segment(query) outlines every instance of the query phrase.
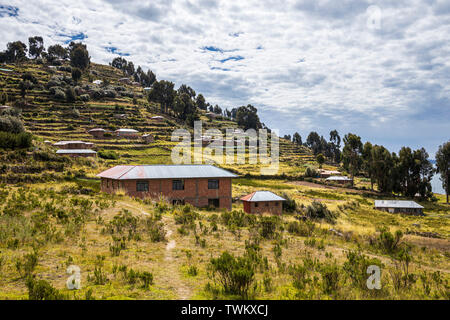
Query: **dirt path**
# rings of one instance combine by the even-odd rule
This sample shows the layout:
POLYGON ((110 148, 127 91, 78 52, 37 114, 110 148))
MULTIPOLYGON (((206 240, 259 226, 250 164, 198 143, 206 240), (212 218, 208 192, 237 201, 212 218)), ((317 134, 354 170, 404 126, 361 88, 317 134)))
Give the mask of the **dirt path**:
POLYGON ((176 249, 176 241, 172 239, 174 226, 172 220, 166 216, 162 218, 166 232, 166 237, 167 241, 165 257, 164 259, 167 264, 166 271, 170 276, 170 285, 175 287, 178 295, 178 299, 183 300, 187 300, 192 296, 192 291, 188 284, 182 279, 179 268, 178 264, 174 263, 175 261, 174 249, 176 249))
POLYGON ((293 181, 292 184, 314 188, 325 189, 338 190, 347 192, 351 193, 360 194, 365 193, 377 195, 378 193, 375 192, 370 190, 363 190, 348 188, 333 186, 320 184, 311 182, 303 181, 293 181))
MULTIPOLYGON (((164 275, 164 285, 166 285, 170 288, 174 288, 177 294, 177 299, 182 300, 188 300, 193 294, 192 290, 187 282, 182 277, 180 273, 179 264, 176 263, 176 255, 174 251, 177 247, 176 241, 173 237, 175 227, 173 219, 165 216, 162 219, 166 233, 166 237, 167 243, 165 249, 164 261, 162 261, 163 269, 165 270, 164 275)), ((139 207, 123 202, 119 202, 120 205, 137 211, 143 215, 148 216, 151 215, 139 207)))

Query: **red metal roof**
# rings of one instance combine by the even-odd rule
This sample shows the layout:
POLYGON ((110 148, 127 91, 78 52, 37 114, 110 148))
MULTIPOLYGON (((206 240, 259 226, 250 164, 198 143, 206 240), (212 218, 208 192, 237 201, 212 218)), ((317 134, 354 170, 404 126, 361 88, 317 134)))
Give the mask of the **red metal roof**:
POLYGON ((245 201, 251 201, 251 200, 253 196, 256 192, 253 192, 250 194, 240 198, 240 200, 245 201))

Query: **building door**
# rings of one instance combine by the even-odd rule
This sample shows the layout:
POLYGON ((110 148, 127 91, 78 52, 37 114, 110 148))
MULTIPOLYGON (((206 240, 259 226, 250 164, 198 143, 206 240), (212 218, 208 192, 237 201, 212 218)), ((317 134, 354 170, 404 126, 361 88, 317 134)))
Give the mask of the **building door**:
POLYGON ((208 206, 210 207, 214 207, 218 208, 220 204, 220 203, 219 199, 208 199, 208 206))

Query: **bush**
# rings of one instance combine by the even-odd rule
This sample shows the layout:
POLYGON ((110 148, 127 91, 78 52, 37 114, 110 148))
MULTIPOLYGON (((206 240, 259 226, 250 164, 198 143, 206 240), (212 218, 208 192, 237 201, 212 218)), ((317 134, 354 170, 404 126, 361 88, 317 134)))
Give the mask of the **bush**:
POLYGON ((305 177, 307 177, 314 178, 318 176, 318 172, 313 168, 311 167, 307 167, 305 173, 305 177))
POLYGON ((17 134, 6 132, 0 132, 0 148, 7 149, 22 149, 31 147, 32 143, 32 136, 31 134, 26 132, 22 132, 17 134))
POLYGON ((399 246, 402 236, 403 238, 403 233, 399 230, 398 230, 393 234, 385 228, 382 228, 376 241, 378 247, 384 252, 389 254, 393 254, 397 252, 399 250, 399 246))
POLYGON ((307 220, 308 221, 294 221, 289 223, 287 227, 288 232, 294 234, 305 237, 311 237, 313 233, 315 228, 315 224, 311 221, 307 220))
POLYGON ((251 287, 255 280, 255 272, 252 261, 245 257, 235 257, 226 251, 218 258, 211 258, 209 267, 212 277, 218 281, 222 286, 225 293, 234 294, 238 295, 244 298, 247 298, 251 287))
POLYGON ((29 300, 64 300, 67 298, 56 289, 48 282, 44 280, 36 280, 31 276, 27 279, 26 284, 28 291, 29 300))
POLYGON ((334 223, 336 216, 333 212, 328 209, 326 205, 318 201, 313 201, 311 205, 309 205, 306 209, 306 216, 312 219, 322 219, 328 221, 326 222, 334 223))
POLYGON ((287 195, 289 194, 283 193, 280 195, 287 200, 283 202, 283 211, 287 213, 291 213, 296 211, 297 207, 295 200, 289 197, 291 196, 287 195))
POLYGON ((80 100, 84 102, 88 102, 90 100, 90 96, 87 94, 84 94, 80 95, 80 100))
POLYGON ((370 265, 376 265, 382 267, 381 263, 378 259, 374 258, 372 259, 368 258, 358 251, 347 251, 347 259, 343 266, 343 270, 348 276, 351 280, 353 285, 361 289, 367 289, 367 270, 370 265))
POLYGON ((273 239, 276 237, 277 233, 277 229, 280 224, 280 218, 275 216, 272 216, 268 217, 261 217, 259 222, 260 230, 260 234, 262 238, 269 239, 273 239))
POLYGON ((100 150, 99 152, 98 150, 98 156, 103 159, 116 160, 120 157, 119 156, 116 152, 112 150, 108 151, 104 150, 100 150))
POLYGON ((0 131, 4 132, 15 133, 20 133, 24 131, 24 128, 22 123, 20 119, 19 118, 7 115, 8 116, 0 116, 0 131))
POLYGON ((64 101, 66 100, 66 96, 65 92, 60 89, 55 89, 54 96, 54 98, 59 100, 64 101))

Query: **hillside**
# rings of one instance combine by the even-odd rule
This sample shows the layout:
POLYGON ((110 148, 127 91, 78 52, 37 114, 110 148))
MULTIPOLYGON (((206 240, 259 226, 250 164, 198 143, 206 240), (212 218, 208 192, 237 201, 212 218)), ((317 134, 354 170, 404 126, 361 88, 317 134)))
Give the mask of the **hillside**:
MULTIPOLYGON (((355 187, 325 185, 322 179, 307 178, 304 174, 307 167, 318 168, 311 150, 280 138, 280 172, 272 177, 260 177, 258 165, 222 165, 242 176, 233 180, 232 195, 237 198, 257 190, 270 190, 293 201, 294 206, 282 216, 254 215, 243 214, 241 201, 233 201, 233 212, 214 209, 197 209, 188 205, 173 206, 161 201, 142 200, 129 197, 120 191, 113 195, 102 194, 96 174, 117 164, 169 164, 172 147, 177 143, 169 141, 175 128, 188 128, 179 119, 160 111, 160 106, 145 99, 142 87, 121 83, 122 71, 110 66, 93 64, 77 85, 82 96, 87 85, 99 90, 121 87, 113 96, 67 103, 55 97, 48 88, 48 83, 57 76, 70 76, 69 72, 30 63, 18 65, 5 65, 0 68, 0 92, 8 95, 8 105, 21 97, 20 83, 24 74, 30 74, 38 81, 25 94, 26 103, 18 105, 26 129, 36 137, 31 148, 16 150, 1 150, 0 163, 0 299, 32 299, 33 288, 40 287, 29 278, 44 279, 51 287, 52 298, 87 299, 353 299, 450 299, 450 211, 443 195, 436 195, 436 202, 423 201, 425 216, 400 215, 374 210, 374 200, 393 198, 369 189, 370 181, 363 177, 356 177, 355 187), (44 141, 52 143, 63 140, 81 140, 94 143, 96 151, 114 152, 118 159, 72 159, 55 155, 56 148, 44 141), (111 137, 96 140, 86 131, 99 127, 106 129, 132 128, 155 136, 155 143, 111 137), (81 270, 81 289, 72 293, 66 287, 68 265, 78 265, 81 270), (367 268, 370 264, 381 267, 381 290, 368 290, 366 286, 367 268), (218 270, 221 265, 224 270, 244 275, 230 288, 223 287, 218 270), (102 80, 106 88, 91 84, 96 79, 102 80), (165 117, 161 123, 150 118, 157 115, 165 117), (125 114, 126 118, 115 118, 120 114, 125 114)), ((210 121, 202 110, 203 129, 237 127, 236 122, 219 118, 210 121)), ((323 168, 336 170, 335 166, 325 164, 323 168)))

